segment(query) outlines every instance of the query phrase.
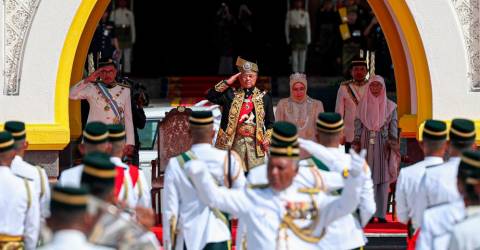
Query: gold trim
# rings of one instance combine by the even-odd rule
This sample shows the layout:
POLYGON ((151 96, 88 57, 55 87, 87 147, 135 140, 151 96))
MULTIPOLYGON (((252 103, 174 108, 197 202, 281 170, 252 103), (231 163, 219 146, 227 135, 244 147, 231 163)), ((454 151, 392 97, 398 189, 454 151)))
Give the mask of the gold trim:
POLYGON ((83 172, 87 173, 87 174, 101 178, 112 178, 116 177, 116 171, 115 169, 109 170, 102 170, 98 169, 88 166, 84 166, 83 172))
POLYGON ((326 122, 319 120, 321 119, 317 119, 317 124, 318 124, 325 127, 330 128, 334 128, 339 126, 343 124, 344 123, 343 119, 342 119, 336 123, 335 124, 331 124, 325 123, 326 122))
POLYGON ((433 131, 426 128, 424 128, 423 131, 423 133, 425 133, 436 136, 440 136, 447 135, 448 133, 448 131, 447 130, 438 132, 433 131))
POLYGON ((124 137, 126 136, 126 132, 124 131, 123 131, 119 133, 109 133, 108 137, 113 138, 117 138, 124 137))
POLYGON ((298 237, 304 241, 311 243, 317 243, 322 239, 325 234, 325 230, 322 230, 321 236, 317 237, 308 234, 311 234, 311 230, 307 229, 302 229, 300 228, 296 225, 291 217, 287 215, 286 214, 283 220, 283 221, 292 232, 298 237))
POLYGON ((0 149, 6 148, 13 145, 14 144, 14 140, 12 138, 11 140, 1 143, 0 144, 0 149))
POLYGON ((318 130, 325 133, 334 133, 342 131, 344 128, 344 126, 339 127, 338 129, 332 130, 327 130, 323 128, 321 128, 317 126, 317 130, 318 130))
POLYGON ((23 238, 22 236, 14 236, 2 234, 0 234, 0 242, 20 242, 24 239, 23 238))
POLYGON ((94 136, 89 134, 85 131, 84 130, 83 135, 84 137, 90 140, 95 141, 103 140, 108 138, 109 137, 109 133, 107 131, 106 133, 102 135, 94 136))
POLYGON ((219 92, 223 92, 230 87, 229 86, 229 85, 225 83, 225 80, 223 80, 221 81, 215 85, 214 90, 215 88, 215 91, 219 92))
POLYGON ((237 68, 238 66, 239 71, 245 72, 246 71, 251 71, 258 72, 258 66, 257 64, 246 60, 240 57, 237 57, 236 64, 237 68), (248 63, 251 65, 248 68, 243 66, 248 63))
POLYGON ((293 142, 298 139, 298 134, 295 135, 291 137, 287 137, 280 135, 274 131, 272 133, 272 138, 274 138, 281 141, 288 142, 293 142))
POLYGON ((286 154, 288 156, 298 156, 300 152, 300 149, 298 148, 294 148, 290 146, 286 148, 279 148, 272 146, 271 145, 270 150, 271 152, 279 154, 286 154))
POLYGON ((209 123, 207 124, 213 123, 214 119, 213 117, 201 118, 197 118, 190 116, 189 119, 190 122, 203 123, 209 123))
POLYGON ((76 205, 85 205, 87 204, 88 196, 86 195, 73 195, 69 194, 61 193, 57 191, 53 191, 52 194, 52 200, 60 202, 65 204, 76 205))
POLYGON ((302 193, 315 194, 316 194, 322 191, 320 188, 300 188, 299 187, 298 192, 302 193))
POLYGON ((172 215, 169 220, 170 226, 170 238, 172 249, 175 249, 176 241, 177 227, 176 223, 177 224, 176 216, 174 215, 172 215))
POLYGON ((259 89, 255 87, 253 91, 252 101, 254 105, 256 120, 256 152, 258 157, 263 157, 265 154, 261 145, 264 142, 265 138, 263 131, 264 127, 265 110, 264 109, 263 96, 259 89))
POLYGON ((456 129, 452 127, 451 126, 450 132, 459 136, 464 137, 471 137, 476 135, 476 131, 475 130, 471 132, 467 132, 467 133, 459 131, 456 129))
POLYGON ((461 161, 466 163, 467 164, 477 168, 480 168, 480 161, 477 161, 473 159, 467 158, 469 157, 462 156, 461 159, 461 161))
POLYGON ((10 132, 13 137, 17 137, 21 136, 26 135, 26 131, 24 129, 23 131, 17 132, 10 132))

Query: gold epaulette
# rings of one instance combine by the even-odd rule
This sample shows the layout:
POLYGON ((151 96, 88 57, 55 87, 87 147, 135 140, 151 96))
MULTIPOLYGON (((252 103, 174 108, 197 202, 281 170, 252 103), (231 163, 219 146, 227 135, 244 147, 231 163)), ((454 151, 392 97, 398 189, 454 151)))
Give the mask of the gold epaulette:
POLYGON ((269 184, 267 183, 265 184, 250 184, 248 187, 252 189, 265 189, 269 187, 269 184))
POLYGON ((314 194, 321 192, 322 191, 318 188, 299 188, 298 191, 299 192, 301 193, 314 194))
POLYGON ((123 82, 118 83, 116 84, 122 87, 131 88, 131 85, 127 83, 123 82))

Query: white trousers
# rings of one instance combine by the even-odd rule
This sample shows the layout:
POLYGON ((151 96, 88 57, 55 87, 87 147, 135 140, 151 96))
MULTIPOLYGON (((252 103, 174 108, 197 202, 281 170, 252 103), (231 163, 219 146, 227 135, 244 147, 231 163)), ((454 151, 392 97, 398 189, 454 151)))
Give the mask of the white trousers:
POLYGON ((300 49, 298 50, 292 50, 292 71, 295 72, 305 73, 306 54, 306 49, 300 49))

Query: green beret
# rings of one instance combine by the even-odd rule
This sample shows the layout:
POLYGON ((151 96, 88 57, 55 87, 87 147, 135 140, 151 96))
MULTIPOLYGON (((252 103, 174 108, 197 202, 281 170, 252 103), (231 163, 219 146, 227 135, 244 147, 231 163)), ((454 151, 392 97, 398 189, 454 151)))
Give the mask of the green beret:
POLYGON ((88 193, 86 189, 82 187, 78 188, 74 187, 65 187, 57 185, 52 189, 51 202, 51 206, 52 210, 65 210, 69 211, 74 210, 86 210, 88 201, 88 193))
POLYGON ((272 137, 270 148, 270 155, 273 157, 278 156, 285 157, 289 157, 298 158, 300 151, 298 141, 297 129, 295 125, 289 122, 284 121, 274 122, 273 128, 272 137))
POLYGON ((197 126, 205 126, 213 124, 214 119, 211 111, 192 111, 189 118, 190 125, 197 126))
POLYGON ((93 152, 88 154, 83 158, 83 162, 84 166, 81 180, 82 184, 101 183, 108 185, 113 184, 117 173, 114 164, 110 160, 110 156, 107 154, 99 152, 93 152))
POLYGON ((103 143, 108 141, 109 137, 108 129, 107 125, 101 122, 91 122, 86 124, 86 126, 83 132, 84 141, 87 143, 92 144, 98 144, 103 143))
POLYGON ((5 124, 4 129, 12 134, 14 140, 22 140, 26 138, 26 134, 25 125, 23 122, 17 121, 7 121, 5 124))
POLYGON ((458 174, 460 178, 464 180, 468 184, 480 184, 480 151, 468 151, 464 152, 461 158, 461 162, 459 166, 459 172, 458 174))
POLYGON ((318 130, 325 133, 336 133, 342 131, 344 128, 344 122, 340 114, 333 112, 323 112, 318 115, 317 122, 316 122, 318 130))
POLYGON ((451 125, 449 135, 450 140, 455 141, 474 141, 476 137, 476 134, 474 122, 470 120, 466 119, 453 119, 451 125))
POLYGON ((121 124, 109 124, 108 127, 108 136, 110 141, 120 141, 125 140, 126 136, 126 134, 124 126, 121 124))
POLYGON ((10 132, 6 131, 2 131, 1 133, 0 131, 0 153, 3 152, 5 152, 14 149, 15 142, 10 132))
POLYGON ((424 125, 423 131, 422 133, 423 139, 436 140, 446 140, 448 132, 447 130, 447 126, 445 122, 437 120, 427 120, 424 125))

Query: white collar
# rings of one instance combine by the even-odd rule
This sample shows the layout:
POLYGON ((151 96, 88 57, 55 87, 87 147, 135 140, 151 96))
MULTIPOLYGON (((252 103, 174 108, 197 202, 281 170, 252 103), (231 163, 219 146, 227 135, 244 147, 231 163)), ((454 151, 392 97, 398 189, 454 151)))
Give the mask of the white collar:
POLYGON ((466 213, 467 217, 473 216, 479 214, 480 214, 480 205, 474 205, 466 207, 466 213))
POLYGON ((67 242, 73 246, 83 245, 87 241, 86 237, 84 233, 80 231, 71 229, 67 229, 65 230, 61 230, 56 232, 53 236, 52 242, 67 242))
POLYGON ((424 162, 432 163, 436 164, 437 163, 443 163, 444 161, 442 157, 432 156, 427 156, 424 158, 424 162))
POLYGON ((199 143, 197 144, 193 144, 191 148, 193 149, 206 148, 210 148, 213 146, 209 143, 199 143))
POLYGON ((113 156, 110 159, 110 161, 114 164, 119 167, 122 167, 126 169, 129 169, 129 166, 123 162, 122 162, 121 158, 113 156))
POLYGON ((14 160, 15 161, 23 161, 23 158, 21 156, 17 155, 15 155, 14 160))

